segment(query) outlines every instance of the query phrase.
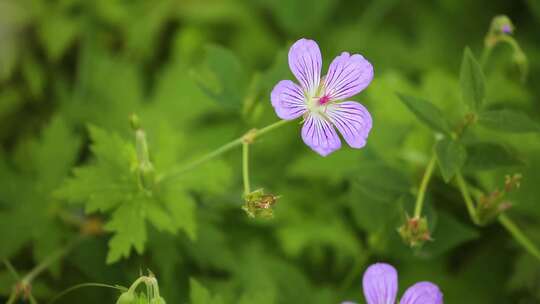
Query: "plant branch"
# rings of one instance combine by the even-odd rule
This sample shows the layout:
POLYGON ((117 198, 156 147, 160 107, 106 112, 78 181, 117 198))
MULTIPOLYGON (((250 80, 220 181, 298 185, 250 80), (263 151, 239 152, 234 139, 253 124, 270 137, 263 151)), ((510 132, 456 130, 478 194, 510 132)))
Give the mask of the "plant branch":
POLYGON ((498 218, 498 220, 501 224, 513 237, 527 252, 539 260, 540 260, 540 251, 534 244, 507 215, 503 213, 498 218))
POLYGON ((466 183, 461 173, 459 171, 456 175, 456 181, 458 185, 458 187, 463 197, 470 217, 474 224, 479 225, 479 221, 475 210, 475 204, 472 198, 466 183))
POLYGON ((174 168, 170 171, 159 176, 158 175, 157 182, 165 180, 171 180, 196 167, 227 152, 241 145, 246 141, 245 136, 249 134, 252 141, 259 137, 284 125, 293 120, 280 120, 261 129, 255 129, 248 131, 245 135, 227 143, 223 145, 215 150, 208 153, 188 163, 176 168, 174 168))
POLYGON ((423 176, 418 193, 415 205, 414 216, 415 218, 419 218, 421 215, 424 199, 426 190, 432 175, 435 165, 436 161, 436 157, 434 153, 433 154, 428 164, 423 176))
POLYGON ((249 167, 249 143, 245 142, 244 142, 242 146, 242 171, 243 179, 244 191, 244 195, 248 195, 251 191, 250 188, 249 167))

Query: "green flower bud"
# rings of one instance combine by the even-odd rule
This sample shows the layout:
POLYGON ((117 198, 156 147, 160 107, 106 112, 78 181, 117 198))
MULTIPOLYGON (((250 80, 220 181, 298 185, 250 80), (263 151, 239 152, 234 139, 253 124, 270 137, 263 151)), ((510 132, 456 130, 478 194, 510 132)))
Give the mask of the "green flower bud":
POLYGON ((137 297, 136 296, 133 292, 129 291, 125 291, 127 292, 122 293, 118 299, 117 298, 116 304, 136 304, 137 297))

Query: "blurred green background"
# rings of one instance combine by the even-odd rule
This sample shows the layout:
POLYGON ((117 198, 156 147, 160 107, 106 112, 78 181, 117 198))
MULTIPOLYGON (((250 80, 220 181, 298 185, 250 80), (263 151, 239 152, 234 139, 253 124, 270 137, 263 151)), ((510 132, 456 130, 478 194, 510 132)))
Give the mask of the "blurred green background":
MULTIPOLYGON (((343 51, 360 53, 374 65, 375 77, 370 87, 353 99, 365 104, 373 116, 374 124, 366 149, 356 151, 346 147, 324 159, 302 144, 299 126, 293 123, 258 140, 251 149, 252 184, 280 197, 272 220, 249 219, 242 210, 241 157, 239 149, 193 173, 192 181, 176 180, 177 185, 187 184, 186 197, 196 207, 185 214, 187 224, 171 233, 152 222, 141 228, 147 239, 136 249, 107 260, 110 232, 87 238, 33 281, 33 295, 43 304, 62 290, 77 283, 96 282, 128 286, 142 271, 153 270, 167 303, 204 303, 190 300, 189 278, 194 278, 216 297, 206 303, 337 303, 350 299, 362 304, 361 273, 371 262, 384 261, 397 266, 400 277, 400 293, 415 281, 428 280, 440 285, 447 303, 540 303, 540 262, 525 252, 498 224, 476 227, 469 219, 460 193, 452 183, 445 184, 437 168, 427 191, 426 210, 434 240, 418 251, 405 246, 396 231, 408 214, 436 137, 394 95, 399 91, 427 99, 441 108, 448 119, 456 123, 466 110, 461 101, 458 76, 463 50, 468 45, 479 58, 492 17, 506 13, 516 25, 515 36, 528 58, 529 74, 523 83, 508 46, 497 46, 486 65, 487 107, 520 109, 537 122, 540 118, 540 2, 533 0, 506 1, 480 0, 404 1, 264 0, 242 1, 177 0, 147 1, 95 0, 0 0, 0 256, 23 274, 80 234, 76 224, 89 216, 107 222, 114 210, 94 208, 87 216, 80 201, 56 193, 73 174, 73 168, 92 165, 95 161, 87 126, 92 125, 129 143, 135 142, 128 115, 136 113, 147 133, 151 155, 169 155, 163 168, 181 163, 236 138, 252 127, 261 127, 277 120, 269 100, 271 88, 281 79, 293 79, 285 59, 289 46, 302 36, 316 40, 322 49, 325 70, 332 58, 343 51)), ((523 174, 522 186, 507 199, 514 205, 508 213, 533 241, 540 246, 540 138, 538 133, 518 134, 502 133, 474 126, 470 136, 503 145, 508 155, 493 166, 482 163, 482 155, 467 164, 466 176, 470 183, 487 192, 503 186, 505 174, 523 174)), ((112 290, 87 288, 69 294, 58 303, 113 303, 119 294, 112 290)), ((0 292, 6 300, 17 281, 4 265, 0 269, 0 292)), ((119 194, 89 187, 89 196, 106 197, 119 194)))

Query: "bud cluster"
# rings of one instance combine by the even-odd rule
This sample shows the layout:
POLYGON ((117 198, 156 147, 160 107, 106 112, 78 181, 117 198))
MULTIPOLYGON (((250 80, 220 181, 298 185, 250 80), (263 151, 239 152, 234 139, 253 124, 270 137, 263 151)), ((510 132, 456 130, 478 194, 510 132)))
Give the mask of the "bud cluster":
POLYGON ((244 196, 245 203, 242 208, 248 215, 249 217, 254 218, 256 217, 261 218, 273 218, 273 207, 279 198, 279 197, 272 194, 265 194, 263 189, 258 189, 244 196))
POLYGON ((504 199, 507 193, 519 188, 521 183, 522 175, 520 174, 515 174, 511 176, 509 175, 505 176, 505 182, 503 190, 496 189, 490 193, 486 194, 482 194, 478 200, 476 211, 478 222, 482 225, 488 224, 492 221, 499 215, 503 212, 511 207, 511 203, 504 199))
POLYGON ((398 230, 399 233, 404 242, 411 247, 415 248, 420 247, 427 241, 432 240, 428 226, 428 220, 424 217, 411 217, 406 216, 406 221, 398 230))

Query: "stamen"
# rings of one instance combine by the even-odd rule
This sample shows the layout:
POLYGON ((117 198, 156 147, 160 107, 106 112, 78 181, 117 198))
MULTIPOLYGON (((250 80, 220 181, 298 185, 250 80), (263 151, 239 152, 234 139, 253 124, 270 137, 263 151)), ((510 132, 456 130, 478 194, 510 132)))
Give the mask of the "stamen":
POLYGON ((329 102, 330 101, 330 97, 327 95, 325 95, 319 98, 319 104, 322 105, 323 105, 329 102))

